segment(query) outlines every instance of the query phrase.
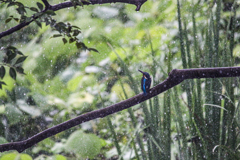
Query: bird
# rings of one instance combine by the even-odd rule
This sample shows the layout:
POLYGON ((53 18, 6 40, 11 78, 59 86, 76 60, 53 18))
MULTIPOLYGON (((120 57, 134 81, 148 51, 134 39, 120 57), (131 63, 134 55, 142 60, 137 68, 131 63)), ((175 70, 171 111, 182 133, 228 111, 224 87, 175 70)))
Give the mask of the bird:
POLYGON ((144 95, 146 96, 149 91, 151 84, 151 78, 149 73, 141 71, 142 70, 137 70, 143 74, 143 76, 141 80, 141 88, 143 92, 144 95))

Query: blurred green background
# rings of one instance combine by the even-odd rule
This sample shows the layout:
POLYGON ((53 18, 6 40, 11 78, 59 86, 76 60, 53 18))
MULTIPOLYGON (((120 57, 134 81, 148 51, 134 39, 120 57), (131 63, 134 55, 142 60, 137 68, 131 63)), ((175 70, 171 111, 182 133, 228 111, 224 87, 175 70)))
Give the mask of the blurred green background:
MULTIPOLYGON (((138 69, 149 72, 152 77, 152 87, 166 79, 171 69, 238 66, 239 62, 240 48, 239 1, 218 1, 184 0, 180 1, 160 0, 148 0, 137 13, 134 5, 118 3, 70 8, 59 10, 53 18, 57 21, 71 24, 80 27, 81 33, 76 37, 88 47, 97 49, 99 53, 77 48, 74 43, 64 45, 61 37, 55 38, 50 37, 59 33, 42 23, 42 29, 34 22, 19 31, 0 39, 1 48, 11 45, 17 48, 28 57, 23 64, 25 75, 17 74, 17 81, 13 80, 8 74, 2 79, 6 84, 0 92, 0 144, 15 141, 24 140, 48 128, 87 112, 105 107, 131 97, 142 92, 140 87, 141 74, 138 69)), ((240 159, 239 144, 239 78, 220 78, 218 79, 208 79, 188 80, 148 101, 107 117, 90 121, 46 139, 20 154, 15 151, 0 153, 0 160, 29 159, 41 160, 46 159, 64 160, 79 159, 107 159, 111 160, 120 159, 147 159, 151 160, 178 159, 186 160, 215 159, 240 159)), ((3 2, 0 6, 0 31, 2 32, 19 23, 13 20, 6 24, 5 20, 10 16, 19 17, 14 7, 7 8, 3 2)), ((36 2, 42 3, 42 1, 30 1, 20 0, 23 4, 29 7, 37 7, 36 2)), ((50 5, 65 2, 62 0, 49 0, 50 5)), ((27 10, 27 15, 31 16, 34 12, 27 10)), ((9 68, 5 66, 8 73, 9 68)))

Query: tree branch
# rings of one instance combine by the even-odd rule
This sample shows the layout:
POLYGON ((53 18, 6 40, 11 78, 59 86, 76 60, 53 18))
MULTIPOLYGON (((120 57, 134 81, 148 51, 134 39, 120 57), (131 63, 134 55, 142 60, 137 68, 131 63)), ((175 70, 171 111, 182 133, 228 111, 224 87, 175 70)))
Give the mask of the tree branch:
POLYGON ((188 69, 175 69, 170 72, 169 76, 166 80, 152 88, 147 96, 145 96, 141 93, 129 99, 120 102, 102 109, 97 110, 86 113, 68 121, 64 122, 53 127, 45 130, 31 137, 26 140, 18 142, 14 142, 0 145, 0 152, 11 150, 17 150, 19 153, 30 147, 47 138, 63 131, 80 124, 97 118, 102 118, 114 113, 118 112, 131 107, 149 99, 175 86, 187 79, 202 78, 214 78, 231 77, 235 77, 240 76, 240 67, 225 67, 223 68, 210 68, 188 69))
MULTIPOLYGON (((82 1, 83 6, 84 5, 88 5, 92 4, 93 5, 97 4, 112 3, 120 2, 121 3, 126 3, 136 5, 136 11, 139 11, 141 7, 147 0, 89 0, 89 2, 85 1, 82 1)), ((73 6, 72 2, 65 2, 51 6, 48 2, 47 0, 42 0, 45 5, 45 9, 41 12, 43 13, 49 10, 57 11, 58 10, 66 8, 73 7, 73 6)), ((28 25, 35 20, 32 20, 28 22, 23 22, 7 30, 0 33, 0 39, 17 31, 28 25)), ((39 18, 40 17, 35 17, 35 19, 39 18)))
POLYGON ((45 6, 45 10, 48 10, 51 6, 47 0, 42 0, 42 2, 43 2, 45 6))

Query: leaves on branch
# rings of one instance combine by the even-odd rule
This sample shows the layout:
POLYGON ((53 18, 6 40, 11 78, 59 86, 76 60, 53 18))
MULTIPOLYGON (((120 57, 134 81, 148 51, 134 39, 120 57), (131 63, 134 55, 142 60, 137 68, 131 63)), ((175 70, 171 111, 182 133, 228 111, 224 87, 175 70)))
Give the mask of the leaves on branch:
MULTIPOLYGON (((24 70, 21 65, 22 65, 21 63, 25 61, 27 57, 28 56, 24 56, 24 54, 15 47, 11 46, 7 46, 9 47, 3 48, 0 50, 4 56, 3 61, 2 59, 2 64, 0 68, 0 78, 3 79, 6 74, 6 67, 9 67, 9 75, 15 80, 16 80, 17 72, 21 74, 25 74, 24 71, 24 70)), ((2 89, 2 85, 6 85, 5 82, 2 81, 3 83, 0 82, 0 89, 2 89)))

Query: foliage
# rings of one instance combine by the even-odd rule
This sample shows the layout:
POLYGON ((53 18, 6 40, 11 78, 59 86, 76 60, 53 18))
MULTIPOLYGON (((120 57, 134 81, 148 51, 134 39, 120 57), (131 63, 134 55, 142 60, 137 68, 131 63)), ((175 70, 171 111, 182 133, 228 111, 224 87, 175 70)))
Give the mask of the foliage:
MULTIPOLYGON (((239 45, 238 29, 239 25, 237 14, 239 10, 237 2, 227 8, 224 2, 181 1, 177 4, 173 1, 149 1, 143 5, 140 12, 134 12, 134 6, 119 4, 88 6, 60 10, 56 12, 43 13, 44 7, 41 1, 25 3, 21 1, 13 1, 9 3, 0 4, 1 13, 0 30, 3 31, 23 21, 33 21, 37 22, 21 30, 0 40, 1 47, 0 92, 1 99, 0 114, 0 143, 23 140, 45 129, 92 110, 107 106, 140 93, 140 83, 141 75, 137 70, 147 71, 152 75, 153 85, 158 84, 166 78, 169 71, 173 68, 183 68, 229 66, 239 65, 238 51, 239 45), (35 20, 32 14, 41 18, 35 20)), ((14 152, 1 154, 1 159, 12 157, 27 156, 37 159, 68 159, 72 158, 111 159, 118 157, 124 159, 207 159, 220 158, 231 159, 239 157, 238 147, 239 141, 237 134, 239 123, 238 79, 190 80, 145 103, 136 106, 115 115, 85 123, 79 126, 60 133, 39 143, 22 154, 14 152)), ((60 2, 55 0, 51 4, 60 2)))

